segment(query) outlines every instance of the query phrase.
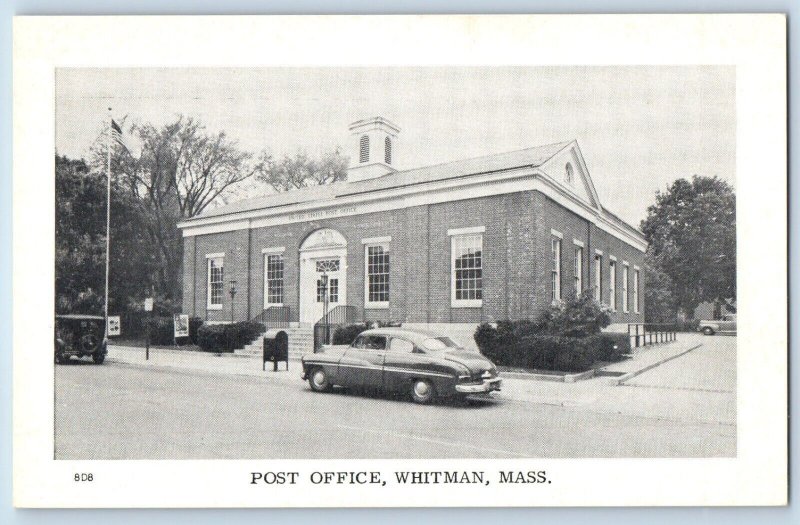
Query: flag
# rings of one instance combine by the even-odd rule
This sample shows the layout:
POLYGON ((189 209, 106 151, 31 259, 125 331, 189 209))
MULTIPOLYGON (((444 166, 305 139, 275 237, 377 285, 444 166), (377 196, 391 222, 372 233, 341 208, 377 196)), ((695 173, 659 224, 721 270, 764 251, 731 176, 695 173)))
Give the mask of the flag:
POLYGON ((111 129, 112 139, 130 153, 130 149, 127 145, 124 139, 122 130, 118 124, 111 118, 111 129))

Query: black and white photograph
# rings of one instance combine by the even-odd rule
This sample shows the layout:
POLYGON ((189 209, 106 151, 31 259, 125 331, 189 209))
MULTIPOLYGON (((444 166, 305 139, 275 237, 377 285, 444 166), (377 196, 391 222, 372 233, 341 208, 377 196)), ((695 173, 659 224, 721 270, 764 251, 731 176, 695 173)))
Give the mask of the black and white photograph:
POLYGON ((735 69, 726 66, 576 67, 168 69, 57 69, 56 74, 56 234, 55 459, 663 457, 736 456, 736 262, 735 69), (120 318, 117 335, 101 333, 105 314, 120 318), (188 338, 173 322, 188 316, 188 338))
POLYGON ((15 263, 15 320, 15 499, 21 506, 447 506, 779 504, 785 497, 786 420, 786 215, 785 54, 782 16, 594 17, 570 16, 116 18, 109 49, 92 45, 113 31, 99 19, 22 19, 17 22, 15 96, 15 204, 38 202, 36 207, 17 207, 15 263), (125 34, 159 34, 167 29, 175 47, 123 45, 125 34), (35 39, 45 29, 77 37, 73 47, 35 39), (46 472, 48 497, 38 497, 34 488, 46 472))

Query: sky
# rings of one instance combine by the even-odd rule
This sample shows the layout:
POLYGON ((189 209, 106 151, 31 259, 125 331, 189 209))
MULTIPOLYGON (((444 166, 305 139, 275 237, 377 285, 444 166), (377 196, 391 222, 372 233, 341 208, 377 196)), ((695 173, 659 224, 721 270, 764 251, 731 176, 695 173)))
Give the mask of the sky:
POLYGON ((356 144, 347 127, 353 121, 381 115, 402 128, 394 148, 394 167, 404 169, 577 139, 603 205, 637 227, 658 190, 664 190, 673 180, 694 175, 718 176, 735 186, 736 97, 734 68, 729 66, 630 66, 586 67, 568 66, 560 67, 224 68, 150 68, 110 69, 60 68, 56 74, 56 149, 59 154, 85 158, 104 126, 108 106, 116 120, 162 125, 182 114, 198 118, 212 132, 224 130, 241 148, 256 153, 264 149, 277 156, 304 150, 315 156, 339 146, 345 154, 355 158, 356 144))

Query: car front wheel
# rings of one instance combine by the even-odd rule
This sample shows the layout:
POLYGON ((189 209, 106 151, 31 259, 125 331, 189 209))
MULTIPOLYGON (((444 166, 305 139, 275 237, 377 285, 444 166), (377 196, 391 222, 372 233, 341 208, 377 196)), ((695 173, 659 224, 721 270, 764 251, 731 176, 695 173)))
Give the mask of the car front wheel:
POLYGON ((434 388, 432 383, 425 379, 416 379, 412 382, 411 395, 414 402, 421 404, 429 403, 434 397, 434 388))
POLYGON ((309 375, 309 383, 312 389, 316 392, 328 392, 332 389, 332 385, 327 374, 323 368, 314 368, 309 375))
POLYGON ((105 354, 101 353, 95 353, 92 357, 95 364, 99 364, 98 365, 103 363, 105 358, 105 354))
POLYGON ((706 327, 703 329, 703 333, 708 336, 712 335, 714 334, 714 330, 710 327, 706 327))

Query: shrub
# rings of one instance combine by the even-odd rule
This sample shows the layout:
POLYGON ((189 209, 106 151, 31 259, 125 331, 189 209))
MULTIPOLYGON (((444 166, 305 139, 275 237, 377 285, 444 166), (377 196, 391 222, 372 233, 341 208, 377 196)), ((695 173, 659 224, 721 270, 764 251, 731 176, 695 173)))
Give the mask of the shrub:
POLYGON ((165 317, 159 316, 150 318, 145 322, 149 325, 150 331, 150 342, 154 345, 173 345, 175 341, 174 336, 174 323, 172 317, 165 317))
POLYGON ((368 328, 366 324, 352 324, 350 325, 340 326, 335 329, 332 339, 332 344, 337 345, 350 345, 359 334, 368 328))
POLYGON ((576 372, 588 370, 596 361, 615 361, 621 359, 622 355, 631 352, 627 334, 621 333, 601 333, 586 337, 568 337, 539 333, 540 326, 529 321, 500 321, 496 328, 487 323, 479 325, 474 335, 475 340, 480 352, 497 364, 502 366, 559 371, 576 372))
POLYGON ((227 343, 225 331, 225 325, 215 324, 205 324, 198 329, 198 345, 203 351, 210 352, 223 352, 227 351, 227 343))
POLYGON ((542 316, 539 323, 543 333, 569 337, 586 337, 592 335, 599 334, 603 328, 607 327, 611 322, 608 308, 600 304, 588 293, 584 293, 578 296, 573 295, 569 298, 550 307, 542 316))
POLYGON ((189 343, 196 345, 198 344, 198 332, 199 328, 203 325, 203 320, 198 317, 189 317, 189 343))
POLYGON ((236 349, 242 348, 251 342, 259 335, 264 332, 265 328, 263 324, 245 321, 227 324, 218 324, 212 325, 206 324, 199 327, 197 337, 197 343, 203 351, 221 353, 228 352, 232 352, 236 349))

